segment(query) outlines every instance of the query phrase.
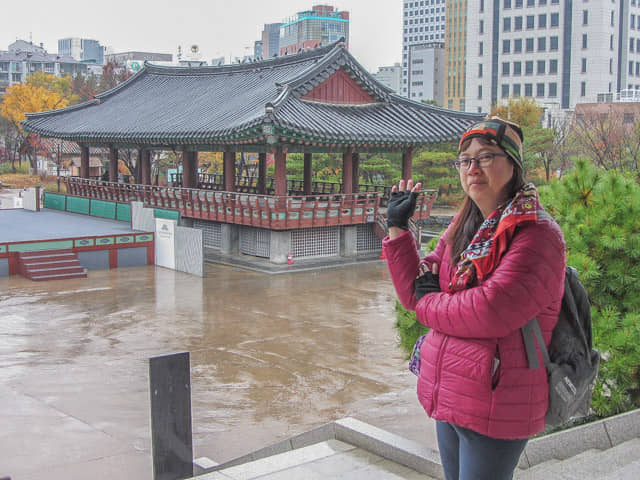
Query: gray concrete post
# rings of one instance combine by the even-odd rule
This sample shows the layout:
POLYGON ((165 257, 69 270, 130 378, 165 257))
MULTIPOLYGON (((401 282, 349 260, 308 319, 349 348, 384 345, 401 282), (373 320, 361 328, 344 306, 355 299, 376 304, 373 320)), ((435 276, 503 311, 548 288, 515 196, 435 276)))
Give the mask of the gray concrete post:
POLYGON ((340 231, 340 255, 344 257, 353 257, 357 256, 357 225, 352 225, 348 226, 343 226, 340 231))
POLYGON ((239 253, 239 225, 223 223, 221 226, 221 253, 235 255, 239 253))
POLYGON ((168 355, 149 358, 150 403, 151 407, 151 436, 152 444, 153 476, 154 480, 174 480, 193 477, 192 419, 191 412, 191 396, 189 352, 168 355))
POLYGON ((271 231, 270 252, 270 262, 278 264, 283 264, 287 263, 287 258, 290 253, 293 255, 291 241, 291 231, 277 231, 271 231))

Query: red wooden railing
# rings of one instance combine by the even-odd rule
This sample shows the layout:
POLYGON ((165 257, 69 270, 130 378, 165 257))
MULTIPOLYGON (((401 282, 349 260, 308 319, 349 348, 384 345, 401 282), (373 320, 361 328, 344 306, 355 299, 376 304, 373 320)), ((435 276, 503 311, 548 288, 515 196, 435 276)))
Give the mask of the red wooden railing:
MULTIPOLYGON (((222 174, 212 174, 202 173, 198 175, 198 189, 224 191, 224 179, 222 174)), ((342 184, 338 182, 318 181, 313 181, 311 184, 312 195, 331 194, 341 194, 342 184)), ((236 192, 259 194, 257 185, 258 177, 254 176, 235 176, 235 183, 236 192)), ((390 195, 391 187, 381 185, 363 184, 359 184, 359 193, 370 193, 375 192, 383 194, 383 199, 390 195)), ((304 195, 304 181, 296 179, 287 179, 287 190, 290 195, 304 195)), ((182 173, 171 173, 169 180, 174 187, 182 187, 182 173)), ((265 194, 269 195, 273 195, 275 191, 273 176, 266 179, 265 194)))
MULTIPOLYGON (((279 196, 259 195, 243 193, 116 183, 70 177, 66 179, 67 193, 76 196, 121 202, 140 201, 147 207, 179 210, 182 216, 235 224, 239 224, 278 230, 367 223, 374 223, 378 214, 387 210, 381 207, 382 194, 376 192, 346 195, 338 194, 303 196, 279 196)), ((419 196, 414 220, 428 218, 431 208, 436 196, 436 191, 425 191, 419 196)))

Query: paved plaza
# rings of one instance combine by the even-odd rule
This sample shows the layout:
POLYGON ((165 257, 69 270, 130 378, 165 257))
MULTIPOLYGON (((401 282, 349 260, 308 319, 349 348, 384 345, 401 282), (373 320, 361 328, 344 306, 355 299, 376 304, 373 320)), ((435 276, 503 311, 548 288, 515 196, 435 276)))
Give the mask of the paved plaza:
POLYGON ((13 480, 58 480, 91 476, 93 480, 151 478, 148 375, 148 357, 181 351, 191 351, 194 456, 223 462, 338 419, 349 416, 435 448, 434 428, 415 397, 415 377, 408 371, 403 353, 397 348, 393 309, 395 296, 383 261, 327 270, 273 275, 208 264, 205 279, 153 266, 89 272, 89 279, 33 282, 19 276, 0 278, 0 446, 0 476, 10 474, 13 480))

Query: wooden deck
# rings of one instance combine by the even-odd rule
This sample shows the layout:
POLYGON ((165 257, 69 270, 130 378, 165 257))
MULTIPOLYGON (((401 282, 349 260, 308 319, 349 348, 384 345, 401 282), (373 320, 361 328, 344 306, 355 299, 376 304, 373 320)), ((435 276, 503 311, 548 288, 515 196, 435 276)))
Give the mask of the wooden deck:
MULTIPOLYGON (((278 196, 211 190, 114 183, 70 177, 66 181, 68 194, 76 196, 122 202, 141 201, 145 206, 177 210, 185 217, 278 230, 375 223, 378 217, 385 214, 387 197, 384 192, 364 192, 356 194, 322 194, 298 196, 278 196)), ((419 196, 414 220, 428 218, 437 193, 426 189, 419 196)))

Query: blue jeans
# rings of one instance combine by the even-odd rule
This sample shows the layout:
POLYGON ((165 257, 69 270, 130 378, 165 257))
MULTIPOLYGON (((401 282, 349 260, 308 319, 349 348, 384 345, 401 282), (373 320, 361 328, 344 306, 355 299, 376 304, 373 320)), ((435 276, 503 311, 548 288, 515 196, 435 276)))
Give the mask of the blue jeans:
POLYGON ((528 439, 509 440, 495 439, 485 436, 471 430, 445 422, 436 421, 436 429, 440 455, 444 470, 446 480, 511 480, 521 454, 526 446, 528 439))

